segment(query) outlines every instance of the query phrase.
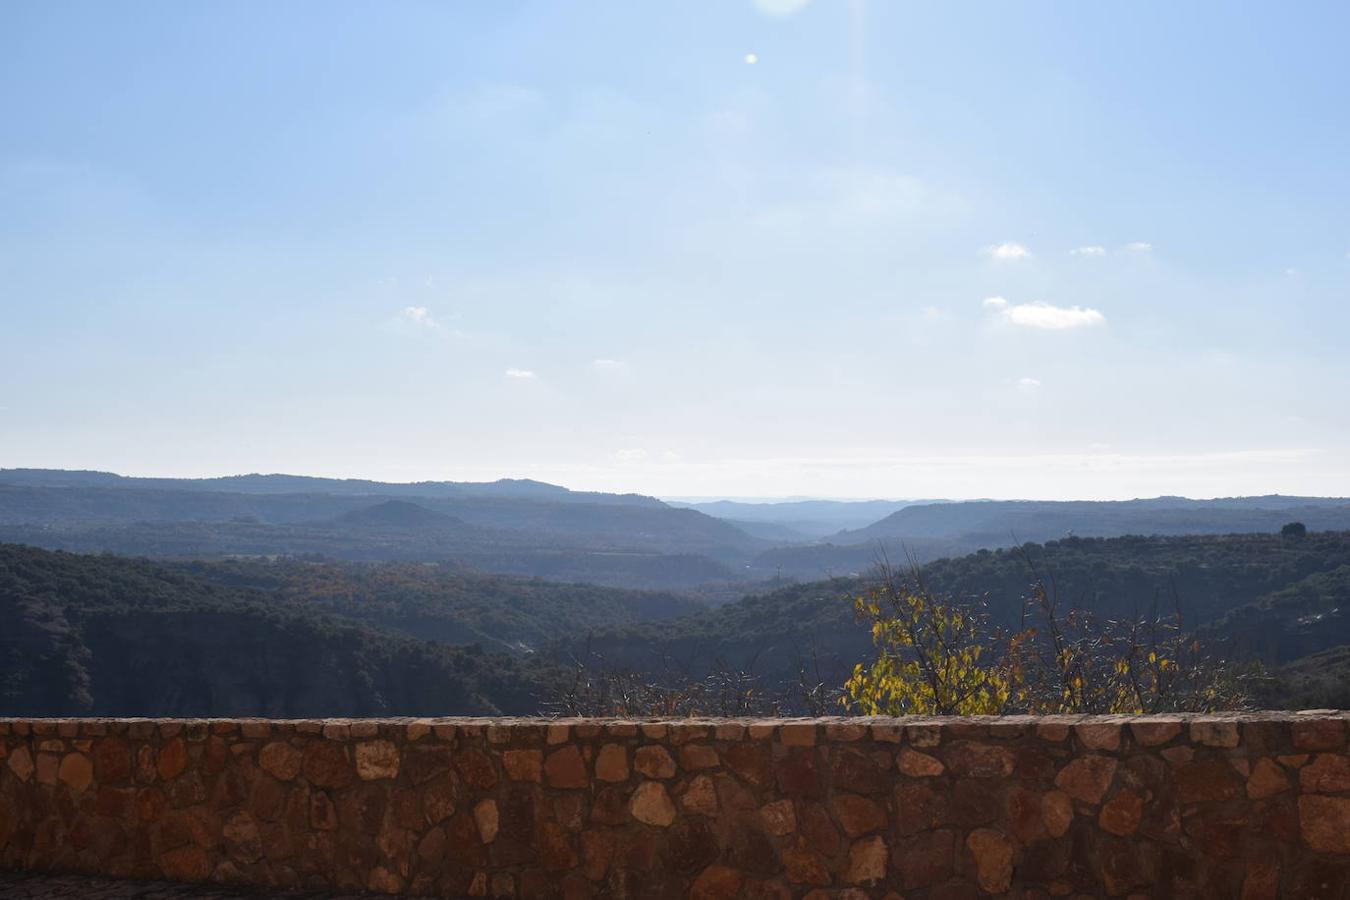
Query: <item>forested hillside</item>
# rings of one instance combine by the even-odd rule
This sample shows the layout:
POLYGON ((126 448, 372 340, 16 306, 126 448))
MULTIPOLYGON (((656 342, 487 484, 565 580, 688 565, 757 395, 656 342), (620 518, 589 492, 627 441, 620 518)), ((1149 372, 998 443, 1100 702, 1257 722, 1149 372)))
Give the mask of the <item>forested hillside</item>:
POLYGON ((493 572, 641 588, 715 589, 717 585, 748 580, 741 561, 765 544, 727 523, 690 510, 669 508, 657 502, 598 503, 470 496, 392 500, 345 494, 240 494, 157 488, 19 486, 0 483, 0 541, 87 553, 98 552, 178 558, 292 555, 371 561, 392 560, 466 563, 493 572))
MULTIPOLYGON (((1186 628, 1198 628, 1216 648, 1279 667, 1304 655, 1350 641, 1339 611, 1350 603, 1350 532, 1331 532, 1294 538, 1263 534, 1163 537, 1076 538, 933 561, 918 572, 929 588, 965 599, 982 598, 994 621, 1008 628, 1019 627, 1025 599, 1039 577, 1056 593, 1063 609, 1082 609, 1102 618, 1131 618, 1180 609, 1186 628)), ((698 674, 719 667, 756 671, 770 679, 793 679, 804 665, 830 673, 845 671, 870 652, 870 634, 855 621, 850 598, 864 582, 855 577, 787 587, 661 625, 606 629, 588 637, 585 647, 608 665, 698 674)), ((565 655, 577 653, 583 642, 578 639, 559 649, 565 655)))
POLYGON ((424 566, 371 566, 245 561, 175 565, 109 556, 85 556, 0 544, 0 710, 8 714, 324 715, 529 713, 537 710, 544 692, 557 677, 525 655, 526 648, 568 627, 619 621, 638 622, 691 609, 690 600, 577 585, 513 580, 424 566))
MULTIPOLYGON (((788 585, 710 609, 685 596, 488 575, 455 565, 252 558, 168 562, 0 546, 0 710, 18 713, 343 715, 537 712, 578 661, 667 681, 697 681, 717 673, 752 673, 763 687, 801 683, 840 685, 855 664, 872 654, 869 630, 855 621, 851 599, 865 583, 854 577, 788 585)), ((1350 636, 1343 610, 1350 608, 1350 532, 1292 535, 1076 538, 935 561, 918 572, 928 587, 967 601, 980 597, 997 623, 1015 629, 1033 581, 1044 578, 1065 609, 1085 610, 1101 618, 1133 618, 1178 609, 1208 645, 1232 658, 1263 661, 1275 675, 1263 702, 1279 705, 1338 698, 1350 636)))
POLYGON ((816 578, 862 572, 883 552, 894 560, 914 559, 922 563, 944 557, 957 557, 982 549, 1012 547, 1021 543, 1053 541, 1071 536, 1105 537, 1165 535, 1275 533, 1287 522, 1301 521, 1312 531, 1350 530, 1350 499, 1273 496, 1195 500, 1175 496, 1126 501, 974 501, 909 505, 862 529, 840 532, 819 543, 771 548, 757 554, 752 564, 756 570, 801 578, 816 578))

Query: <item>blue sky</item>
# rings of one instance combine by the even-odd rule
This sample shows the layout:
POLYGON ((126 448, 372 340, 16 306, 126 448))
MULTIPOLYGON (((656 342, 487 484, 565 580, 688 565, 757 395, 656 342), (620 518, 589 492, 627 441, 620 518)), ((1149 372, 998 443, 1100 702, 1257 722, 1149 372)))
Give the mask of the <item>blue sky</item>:
POLYGON ((910 3, 773 1, 500 3, 38 3, 0 8, 0 463, 177 475, 278 471, 402 480, 537 477, 575 487, 672 495, 1092 497, 1350 492, 1350 117, 1350 7, 1340 3, 910 3))

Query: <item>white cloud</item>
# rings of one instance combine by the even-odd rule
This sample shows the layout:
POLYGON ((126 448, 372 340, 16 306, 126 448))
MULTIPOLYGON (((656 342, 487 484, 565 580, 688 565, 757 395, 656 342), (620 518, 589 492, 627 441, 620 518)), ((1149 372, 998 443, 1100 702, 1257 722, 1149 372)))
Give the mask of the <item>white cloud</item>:
POLYGON ((1132 252, 1148 252, 1153 249, 1153 245, 1148 242, 1131 242, 1125 246, 1125 249, 1132 252))
POLYGON ((1105 316, 1098 310, 1079 306, 1061 307, 1039 301, 1011 306, 1003 297, 987 298, 983 304, 985 308, 997 313, 1000 317, 1016 325, 1051 330, 1064 330, 1097 325, 1105 322, 1105 316))
POLYGON ((943 316, 942 312, 938 307, 929 305, 921 308, 920 313, 923 318, 931 321, 939 319, 943 316))
POLYGON ((628 366, 624 361, 606 358, 599 358, 592 361, 591 366, 594 370, 602 372, 622 372, 627 370, 628 366))
POLYGON ((1041 387, 1041 381, 1033 377, 1021 377, 1016 382, 1018 389, 1027 392, 1033 391, 1041 387))
POLYGON ((752 0, 754 7, 760 12, 767 15, 781 17, 794 15, 807 6, 810 0, 752 0))
POLYGON ((415 326, 434 329, 439 327, 439 323, 431 314, 427 307, 415 306, 407 306, 402 309, 397 317, 399 321, 415 326))
POLYGON ((506 379, 517 380, 533 380, 537 377, 534 371, 516 368, 509 368, 504 372, 506 379))
POLYGON ((1097 245, 1089 245, 1075 248, 1070 251, 1071 255, 1080 256, 1098 257, 1106 255, 1106 250, 1103 246, 1097 245))
POLYGON ((990 246, 985 248, 984 253, 997 261, 1010 261, 1030 258, 1033 254, 1025 245, 1015 242, 1005 242, 1000 244, 990 246))

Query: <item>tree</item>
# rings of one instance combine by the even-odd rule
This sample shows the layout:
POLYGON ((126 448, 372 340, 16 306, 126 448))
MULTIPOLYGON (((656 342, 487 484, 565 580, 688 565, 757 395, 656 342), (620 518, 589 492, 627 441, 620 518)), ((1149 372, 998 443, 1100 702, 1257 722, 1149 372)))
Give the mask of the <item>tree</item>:
POLYGON ((842 703, 866 715, 903 715, 907 714, 958 715, 1001 714, 1007 710, 1012 700, 1014 682, 1010 672, 994 653, 995 636, 989 632, 985 611, 976 603, 963 608, 925 589, 915 570, 908 583, 883 561, 873 585, 853 602, 860 618, 870 622, 877 658, 868 666, 858 664, 846 685, 842 703))
POLYGON ((1281 529, 1281 533, 1282 537, 1287 538, 1300 539, 1306 537, 1307 533, 1307 528, 1302 522, 1292 522, 1284 525, 1281 529))
POLYGON ((1152 713, 1168 711, 1209 711, 1244 708, 1248 701, 1247 684, 1234 668, 1205 650, 1195 635, 1183 631, 1179 604, 1172 615, 1161 615, 1155 604, 1149 615, 1102 622, 1080 611, 1062 612, 1053 585, 1048 588, 1027 558, 1036 580, 1025 602, 1021 629, 1006 635, 990 626, 983 599, 958 600, 926 590, 916 569, 904 579, 883 562, 871 586, 853 601, 859 617, 870 623, 877 656, 870 664, 858 664, 844 687, 843 706, 865 715, 958 715, 1027 713, 1152 713))

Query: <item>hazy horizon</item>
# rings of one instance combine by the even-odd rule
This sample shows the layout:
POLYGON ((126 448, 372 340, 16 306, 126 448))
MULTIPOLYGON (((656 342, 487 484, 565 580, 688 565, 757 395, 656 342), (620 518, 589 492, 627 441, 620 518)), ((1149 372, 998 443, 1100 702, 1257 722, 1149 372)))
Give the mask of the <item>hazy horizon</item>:
POLYGON ((477 479, 443 478, 426 478, 406 480, 390 480, 361 475, 337 475, 308 472, 275 472, 245 471, 199 474, 167 474, 160 472, 124 472, 88 467, 62 469, 40 466, 0 466, 0 474, 7 469, 48 470, 74 472, 94 472, 132 478, 209 479, 255 476, 271 476, 368 481, 403 485, 444 482, 489 483, 500 480, 534 480, 570 490, 618 494, 636 494, 652 497, 668 503, 697 504, 724 501, 747 504, 773 504, 817 501, 851 503, 906 503, 910 504, 996 501, 1053 501, 1098 500, 1109 501, 1157 499, 1163 497, 1179 497, 1191 500, 1213 500, 1263 496, 1314 497, 1337 500, 1341 495, 1294 494, 1274 491, 1246 494, 1203 495, 1187 494, 1157 494, 1111 497, 1050 497, 1009 494, 1000 496, 954 496, 906 497, 871 495, 817 495, 795 494, 759 496, 724 494, 702 495, 667 494, 638 489, 621 489, 601 487, 583 487, 529 476, 511 475, 477 479))
POLYGON ((1350 21, 1346 4, 917 5, 811 0, 577 5, 510 1, 490 4, 35 4, 0 11, 0 306, 0 464, 165 475, 282 471, 399 481, 530 478, 580 489, 676 496, 950 497, 1072 499, 1350 494, 1350 303, 1350 62, 1342 46, 1350 21))

